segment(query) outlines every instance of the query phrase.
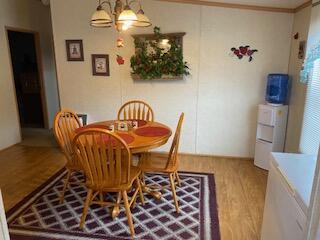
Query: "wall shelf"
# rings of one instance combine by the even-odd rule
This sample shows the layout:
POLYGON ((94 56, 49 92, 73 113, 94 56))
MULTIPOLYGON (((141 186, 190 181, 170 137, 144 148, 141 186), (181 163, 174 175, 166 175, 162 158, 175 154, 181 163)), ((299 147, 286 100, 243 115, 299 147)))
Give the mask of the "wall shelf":
POLYGON ((161 80, 183 80, 184 78, 184 76, 183 75, 177 76, 164 76, 160 78, 150 79, 144 79, 139 76, 140 75, 135 74, 131 74, 131 78, 136 81, 146 81, 161 80))

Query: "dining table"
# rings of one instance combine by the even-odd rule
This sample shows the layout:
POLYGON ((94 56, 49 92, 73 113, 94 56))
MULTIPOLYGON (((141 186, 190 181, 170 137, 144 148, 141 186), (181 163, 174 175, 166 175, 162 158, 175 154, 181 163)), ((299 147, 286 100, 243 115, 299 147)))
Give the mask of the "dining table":
MULTIPOLYGON (((91 123, 80 128, 76 129, 76 133, 81 132, 81 130, 92 128, 106 129, 109 130, 113 128, 113 132, 125 141, 132 154, 140 154, 145 153, 155 148, 157 148, 167 143, 167 142, 172 134, 170 127, 158 122, 153 121, 137 120, 131 119, 133 120, 110 120, 98 122, 91 123), (130 123, 136 122, 137 126, 134 128, 128 128, 127 131, 122 130, 118 130, 117 125, 122 122, 130 123)), ((155 198, 160 199, 162 195, 161 193, 153 188, 149 187, 145 184, 142 184, 142 188, 143 192, 149 194, 155 198)))
POLYGON ((158 122, 141 120, 106 120, 108 121, 96 122, 92 123, 84 126, 80 128, 76 129, 76 133, 89 128, 97 128, 110 130, 111 126, 115 126, 114 129, 114 133, 120 137, 121 139, 125 141, 132 154, 141 153, 146 152, 152 149, 157 148, 167 143, 168 140, 172 134, 172 132, 170 128, 164 124, 158 122), (122 122, 128 123, 133 122, 137 122, 137 128, 130 128, 126 131, 117 129, 116 125, 122 122))

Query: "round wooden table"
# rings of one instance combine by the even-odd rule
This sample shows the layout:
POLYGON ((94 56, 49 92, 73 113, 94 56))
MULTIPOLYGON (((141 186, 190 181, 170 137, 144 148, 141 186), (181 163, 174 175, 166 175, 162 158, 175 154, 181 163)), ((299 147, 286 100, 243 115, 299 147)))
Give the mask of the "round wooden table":
MULTIPOLYGON (((142 153, 166 144, 172 133, 171 129, 165 125, 157 122, 153 122, 140 120, 131 120, 133 121, 137 121, 139 127, 135 128, 132 128, 128 131, 123 131, 115 130, 114 132, 126 142, 128 146, 132 153, 142 153)), ((77 129, 76 132, 89 128, 99 128, 106 129, 110 130, 110 126, 113 124, 116 130, 116 122, 122 122, 117 120, 106 121, 93 123, 77 129)), ((151 188, 144 184, 142 184, 142 188, 143 192, 152 195, 155 199, 160 199, 162 194, 158 191, 151 188)), ((120 213, 119 207, 114 207, 112 212, 112 216, 115 217, 120 213)))
MULTIPOLYGON (((138 122, 138 127, 135 129, 133 128, 128 131, 123 131, 115 130, 114 132, 124 140, 127 144, 132 153, 141 153, 161 146, 166 144, 172 133, 171 129, 167 126, 163 124, 156 122, 152 122, 141 120, 131 120, 138 122)), ((87 125, 81 128, 77 129, 77 131, 81 131, 82 129, 91 128, 102 128, 109 129, 111 125, 115 126, 116 122, 122 122, 117 120, 110 120, 108 121, 98 122, 87 125)))

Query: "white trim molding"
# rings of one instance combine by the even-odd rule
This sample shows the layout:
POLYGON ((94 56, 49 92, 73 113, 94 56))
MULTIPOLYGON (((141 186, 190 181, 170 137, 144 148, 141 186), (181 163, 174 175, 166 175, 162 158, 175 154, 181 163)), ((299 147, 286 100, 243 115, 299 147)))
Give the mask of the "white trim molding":
POLYGON ((10 240, 8 229, 7 221, 6 220, 4 207, 2 198, 1 189, 0 191, 0 239, 6 240, 10 240))

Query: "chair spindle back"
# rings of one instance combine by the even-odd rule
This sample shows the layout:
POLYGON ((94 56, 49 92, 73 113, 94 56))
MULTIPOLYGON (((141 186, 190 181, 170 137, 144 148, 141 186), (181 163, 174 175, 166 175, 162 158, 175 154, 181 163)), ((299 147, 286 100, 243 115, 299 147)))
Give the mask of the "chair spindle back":
POLYGON ((75 136, 73 143, 74 150, 81 164, 87 178, 87 184, 96 189, 101 189, 105 187, 114 188, 118 187, 120 185, 129 183, 130 175, 131 155, 127 145, 120 137, 106 130, 93 128, 82 131, 75 136))
POLYGON ((177 158, 179 146, 180 140, 181 130, 184 119, 184 113, 181 113, 175 133, 170 150, 169 155, 166 166, 166 169, 170 167, 176 167, 178 164, 178 156, 177 158))
POLYGON ((118 120, 139 120, 154 121, 154 113, 151 107, 146 103, 142 101, 138 100, 134 100, 126 103, 121 107, 118 113, 118 120))
POLYGON ((54 122, 54 126, 53 128, 55 137, 59 145, 63 152, 66 156, 69 164, 76 164, 72 161, 75 161, 73 157, 73 153, 72 142, 73 138, 75 135, 75 130, 80 127, 82 127, 82 125, 77 115, 77 114, 70 110, 62 110, 56 114, 54 122))

